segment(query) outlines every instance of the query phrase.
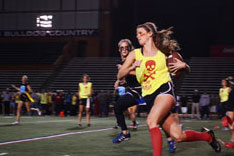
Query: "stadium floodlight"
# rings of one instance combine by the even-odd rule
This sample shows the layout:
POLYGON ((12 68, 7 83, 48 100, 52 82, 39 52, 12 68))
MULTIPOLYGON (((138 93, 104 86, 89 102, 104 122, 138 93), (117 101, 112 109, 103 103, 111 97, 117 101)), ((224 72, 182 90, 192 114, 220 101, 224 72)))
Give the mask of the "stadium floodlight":
POLYGON ((36 26, 42 28, 51 28, 52 27, 52 23, 53 15, 39 15, 41 16, 37 16, 36 21, 36 26))

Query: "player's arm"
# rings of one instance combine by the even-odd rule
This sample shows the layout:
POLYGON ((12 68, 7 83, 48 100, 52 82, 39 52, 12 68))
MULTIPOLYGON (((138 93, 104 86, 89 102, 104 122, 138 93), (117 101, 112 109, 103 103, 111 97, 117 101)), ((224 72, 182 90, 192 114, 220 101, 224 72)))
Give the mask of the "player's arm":
POLYGON ((31 89, 30 85, 27 85, 28 92, 31 93, 32 93, 32 89, 31 89))
POLYGON ((135 70, 136 67, 134 63, 135 61, 135 52, 133 51, 134 52, 130 52, 130 53, 127 57, 124 63, 120 69, 117 76, 117 80, 120 80, 126 76, 132 71, 135 70))
POLYGON ((93 93, 93 89, 91 85, 90 94, 89 93, 88 97, 92 97, 91 96, 93 93))
POLYGON ((12 84, 12 86, 11 84, 12 88, 16 89, 17 91, 21 91, 19 90, 21 89, 12 84))
POLYGON ((229 86, 228 91, 229 94, 232 90, 229 86))
POLYGON ((79 85, 77 95, 80 100, 80 87, 79 85))
MULTIPOLYGON (((136 74, 135 70, 133 70, 129 72, 129 75, 136 75, 136 74)), ((115 65, 117 66, 117 67, 119 71, 122 66, 121 64, 120 64, 115 65)))
POLYGON ((115 85, 114 83, 114 88, 115 90, 118 89, 120 81, 121 80, 116 80, 115 85))

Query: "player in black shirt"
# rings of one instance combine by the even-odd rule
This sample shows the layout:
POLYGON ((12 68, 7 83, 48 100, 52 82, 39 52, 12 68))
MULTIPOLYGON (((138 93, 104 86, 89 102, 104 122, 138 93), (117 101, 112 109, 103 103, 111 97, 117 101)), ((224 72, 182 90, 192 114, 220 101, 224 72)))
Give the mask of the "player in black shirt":
POLYGON ((200 94, 199 94, 198 90, 195 89, 193 94, 192 97, 192 114, 191 118, 194 118, 195 112, 196 110, 196 118, 199 119, 200 119, 200 110, 199 112, 200 106, 199 102, 200 98, 200 94))
MULTIPOLYGON (((126 76, 124 80, 117 80, 115 83, 115 90, 119 90, 120 88, 120 83, 124 81, 125 81, 125 84, 121 86, 121 91, 119 92, 123 93, 123 86, 125 87, 125 94, 120 95, 116 103, 114 108, 115 114, 117 121, 118 126, 120 126, 122 131, 119 136, 111 141, 114 143, 119 143, 125 140, 131 139, 130 138, 130 134, 126 125, 124 115, 124 111, 131 107, 132 107, 131 114, 130 114, 133 124, 134 128, 136 125, 135 116, 138 103, 142 104, 143 106, 144 102, 143 100, 142 102, 141 91, 141 87, 139 83, 137 81, 135 74, 135 72, 131 72, 130 74, 126 76)), ((121 61, 122 62, 117 65, 118 69, 120 69, 125 60, 129 53, 131 51, 134 49, 130 40, 128 39, 121 39, 118 45, 121 57, 121 61)))

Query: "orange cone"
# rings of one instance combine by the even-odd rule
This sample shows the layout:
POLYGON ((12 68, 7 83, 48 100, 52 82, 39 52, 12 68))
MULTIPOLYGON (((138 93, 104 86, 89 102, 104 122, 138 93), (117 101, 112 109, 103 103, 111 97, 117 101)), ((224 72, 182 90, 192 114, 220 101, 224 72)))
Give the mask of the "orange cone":
POLYGON ((61 111, 59 116, 62 117, 64 117, 65 116, 63 111, 61 111))

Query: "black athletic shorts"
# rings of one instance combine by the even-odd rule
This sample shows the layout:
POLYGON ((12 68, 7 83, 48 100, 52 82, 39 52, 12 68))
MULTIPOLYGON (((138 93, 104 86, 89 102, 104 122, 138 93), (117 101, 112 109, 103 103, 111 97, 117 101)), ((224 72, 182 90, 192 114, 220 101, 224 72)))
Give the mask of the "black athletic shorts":
POLYGON ((176 100, 174 92, 174 86, 172 82, 168 82, 164 84, 162 86, 153 93, 150 95, 145 96, 144 98, 147 104, 147 106, 149 112, 152 107, 157 96, 163 94, 168 94, 173 96, 174 98, 175 103, 176 101, 176 100))
POLYGON ((228 111, 234 111, 234 109, 233 104, 229 101, 225 101, 227 102, 221 102, 221 104, 220 104, 223 110, 223 111, 227 112, 228 111))
POLYGON ((87 106, 85 107, 90 108, 90 99, 86 98, 81 98, 83 99, 79 99, 79 104, 82 105, 87 106))
POLYGON ((141 87, 137 88, 127 88, 127 90, 125 94, 129 94, 130 95, 136 99, 141 99, 142 98, 141 93, 141 87))
POLYGON ((179 113, 180 109, 180 106, 174 106, 172 110, 170 111, 173 113, 179 113))
POLYGON ((227 103, 228 106, 226 107, 228 107, 228 111, 234 111, 234 89, 233 91, 234 88, 231 89, 233 90, 229 93, 229 97, 227 103))
POLYGON ((25 93, 21 93, 20 98, 21 101, 26 102, 30 102, 30 100, 26 94, 25 93))

